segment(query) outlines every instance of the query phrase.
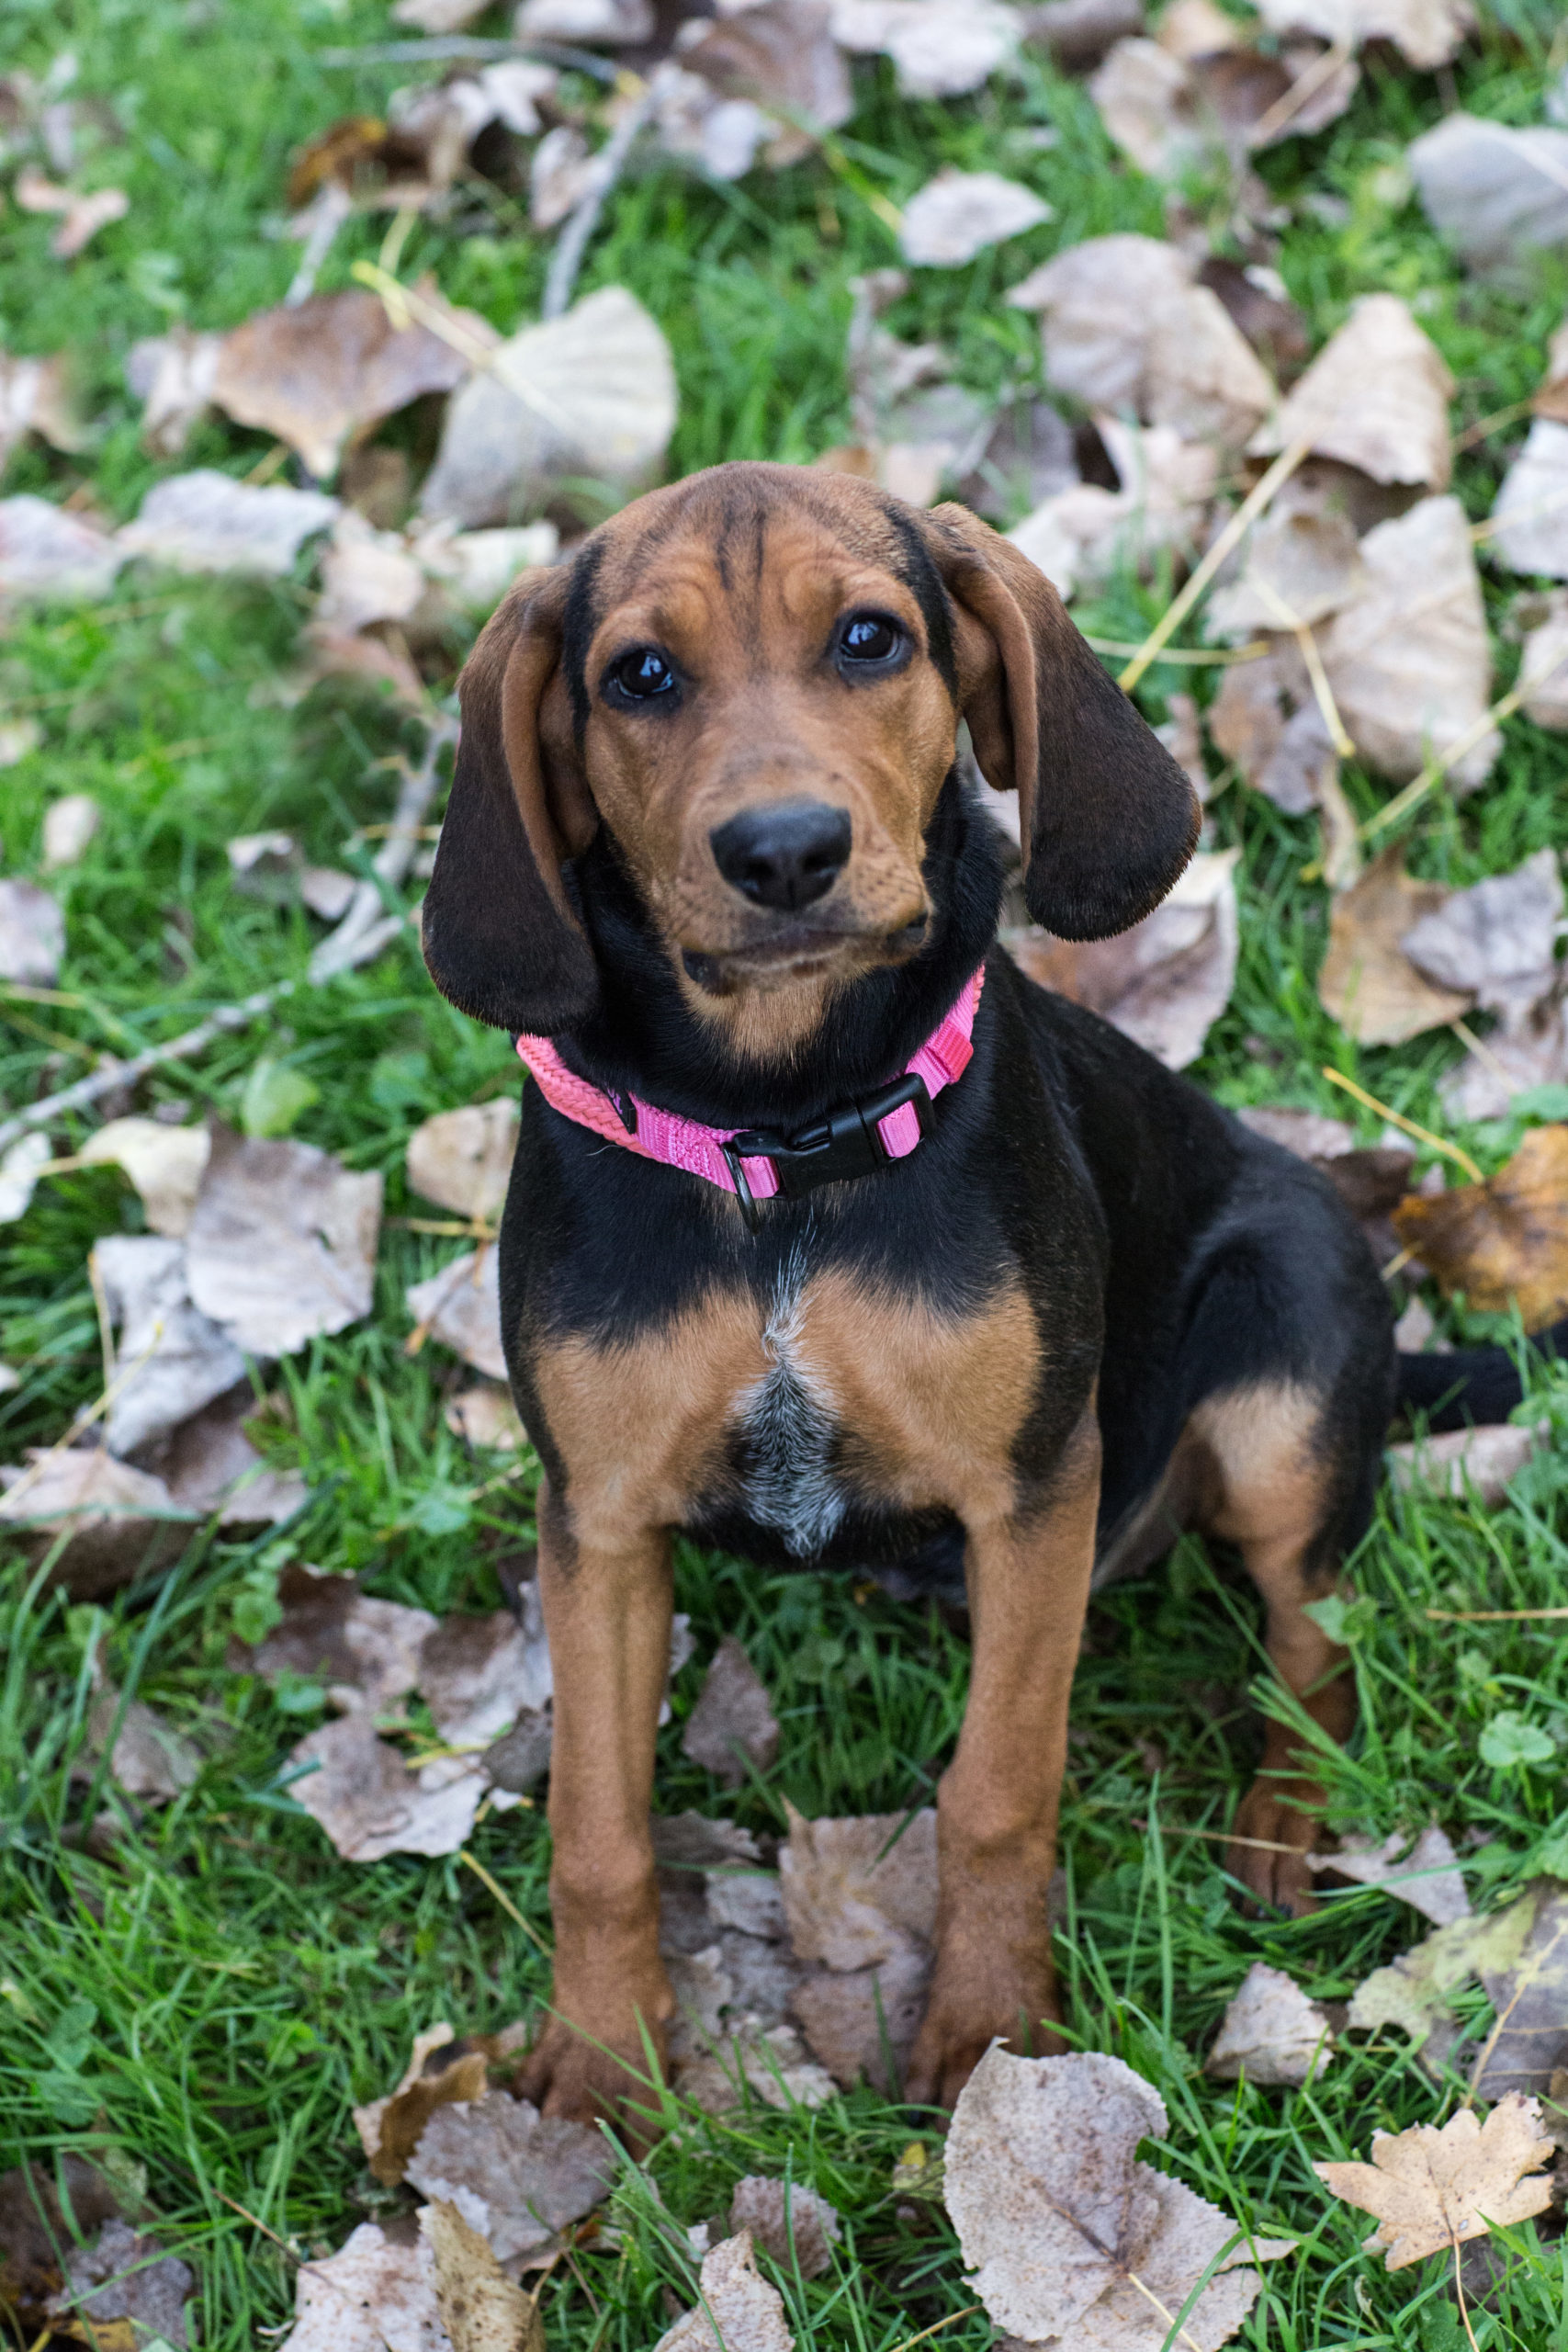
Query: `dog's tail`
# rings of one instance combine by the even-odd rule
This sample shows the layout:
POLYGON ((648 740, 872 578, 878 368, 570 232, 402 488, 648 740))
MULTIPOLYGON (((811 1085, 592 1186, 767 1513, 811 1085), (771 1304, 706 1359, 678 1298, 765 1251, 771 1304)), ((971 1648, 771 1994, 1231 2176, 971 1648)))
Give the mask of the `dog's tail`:
MULTIPOLYGON (((1472 1424, 1503 1424, 1522 1400, 1524 1389, 1515 1351, 1503 1346, 1487 1346, 1422 1354, 1398 1354, 1397 1401, 1401 1412, 1418 1411, 1432 1431, 1452 1430, 1472 1424)), ((1530 1337, 1528 1345, 1545 1358, 1568 1357, 1568 1317, 1530 1337)))

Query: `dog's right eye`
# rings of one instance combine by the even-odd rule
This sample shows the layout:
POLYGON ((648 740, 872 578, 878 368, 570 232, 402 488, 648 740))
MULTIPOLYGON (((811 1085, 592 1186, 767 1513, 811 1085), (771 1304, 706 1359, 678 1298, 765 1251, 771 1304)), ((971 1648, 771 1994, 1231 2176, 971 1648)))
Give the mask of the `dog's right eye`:
POLYGON ((674 693, 678 683, 674 669, 665 657, 652 647, 639 647, 620 657, 606 673, 605 684, 618 695, 633 701, 646 701, 674 693))

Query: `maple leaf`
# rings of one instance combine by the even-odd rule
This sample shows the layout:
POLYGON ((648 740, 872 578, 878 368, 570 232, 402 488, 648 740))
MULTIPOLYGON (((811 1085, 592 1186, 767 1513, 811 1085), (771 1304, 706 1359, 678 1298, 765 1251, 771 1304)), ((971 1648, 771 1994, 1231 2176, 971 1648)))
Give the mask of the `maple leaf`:
POLYGON ((1538 2171, 1554 2154, 1553 2143, 1545 2136, 1538 2101, 1512 2092, 1481 2122, 1472 2109, 1461 2109, 1444 2126, 1415 2125, 1397 2134, 1373 2134, 1371 2163, 1319 2161, 1313 2168, 1336 2196, 1378 2217, 1379 2227, 1365 2244, 1386 2248, 1385 2266, 1392 2272, 1487 2233, 1494 2224, 1512 2226, 1549 2209, 1552 2184, 1538 2171))

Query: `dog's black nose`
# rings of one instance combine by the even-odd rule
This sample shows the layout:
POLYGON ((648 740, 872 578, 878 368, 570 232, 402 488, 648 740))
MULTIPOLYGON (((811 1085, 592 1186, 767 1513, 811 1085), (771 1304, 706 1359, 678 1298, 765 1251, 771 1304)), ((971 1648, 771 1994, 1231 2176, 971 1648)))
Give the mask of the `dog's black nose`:
POLYGON ((851 854, 852 827, 850 812, 813 800, 793 800, 744 810, 710 832, 710 843, 723 877, 754 903, 790 912, 810 905, 827 894, 851 854))

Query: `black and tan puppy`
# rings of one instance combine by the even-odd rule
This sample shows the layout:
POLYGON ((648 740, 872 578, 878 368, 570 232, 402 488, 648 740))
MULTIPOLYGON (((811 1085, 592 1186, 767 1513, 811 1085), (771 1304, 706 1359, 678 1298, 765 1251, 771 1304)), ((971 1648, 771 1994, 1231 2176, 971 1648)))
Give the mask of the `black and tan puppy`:
MULTIPOLYGON (((535 2052, 528 2089, 557 2114, 615 2110, 670 2016, 648 1821, 671 1608, 671 1535, 679 1529, 763 1562, 845 1566, 940 1555, 961 1537, 974 1636, 969 1707, 940 1792, 941 1908, 934 1984, 906 2087, 916 2100, 952 2100, 993 2035, 1047 2048, 1055 1999, 1046 1913, 1074 1664, 1090 1585, 1197 1527, 1237 1544, 1266 1600, 1272 1665, 1318 1725, 1343 1738, 1354 1706, 1343 1657, 1306 1613, 1366 1523, 1395 1379, 1389 1312, 1361 1235, 1316 1172, 1258 1138, 1100 1021, 1032 985, 993 944, 1000 885, 994 831, 953 765, 961 719, 989 786, 1018 792, 1032 912, 1064 938, 1111 935, 1155 907, 1190 855, 1199 817, 1190 785, 1077 634, 1051 587, 1018 550, 957 506, 918 514, 860 481, 739 463, 646 496, 592 536, 570 565, 525 578, 491 622, 464 674, 462 746, 423 922, 430 972, 457 1006, 554 1047, 602 1114, 597 1132, 529 1090, 500 1249, 502 1314, 513 1391, 541 1461, 539 1571, 557 1689, 551 1789, 557 2014, 535 2052), (985 967, 970 1062, 920 1114, 919 1148, 883 1158, 877 1102, 985 967), (768 1199, 638 1154, 637 1104, 745 1140, 752 1177, 773 1144, 785 1189, 768 1199)), ((1289 1736, 1270 1725, 1260 1774, 1239 1812, 1232 1867, 1263 1898, 1303 1903, 1315 1788, 1289 1736)))

